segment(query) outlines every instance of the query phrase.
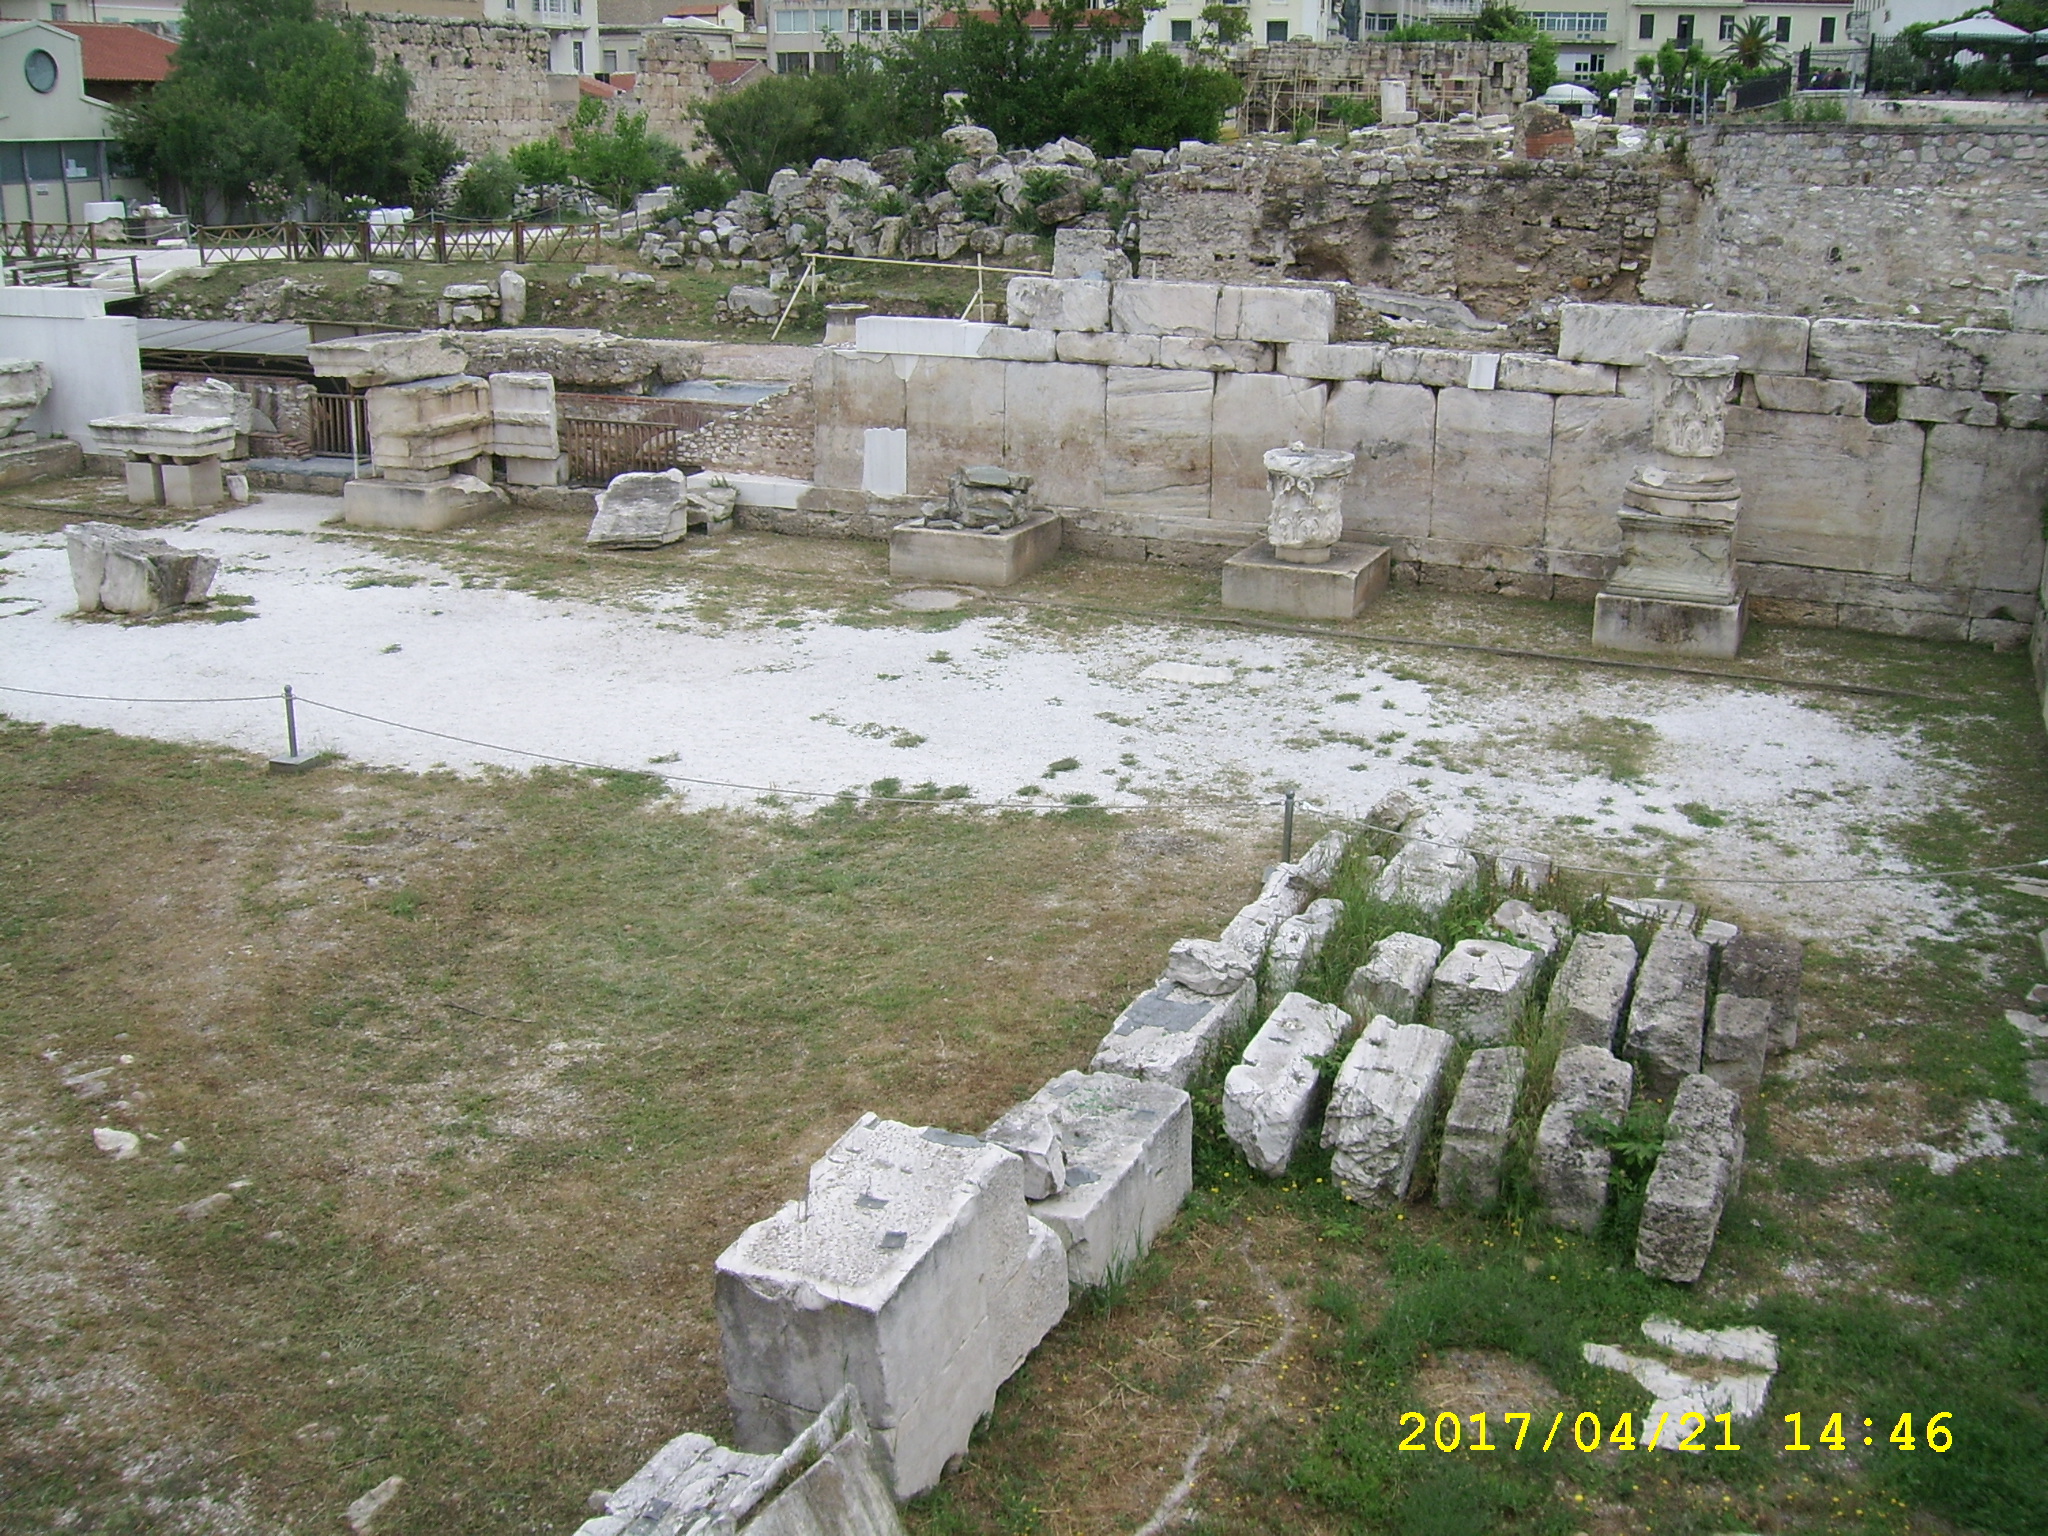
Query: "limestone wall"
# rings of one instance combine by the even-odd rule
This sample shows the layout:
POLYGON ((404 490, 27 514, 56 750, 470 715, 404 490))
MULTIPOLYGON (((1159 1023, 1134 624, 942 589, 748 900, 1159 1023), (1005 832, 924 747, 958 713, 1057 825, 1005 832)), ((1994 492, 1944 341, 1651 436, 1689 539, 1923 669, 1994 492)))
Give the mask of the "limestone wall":
POLYGON ((1236 289, 1208 284, 1017 279, 1011 282, 1012 319, 1040 320, 1040 329, 880 317, 861 321, 856 351, 822 351, 814 380, 816 493, 803 510, 866 517, 939 494, 960 465, 994 461, 1034 475, 1044 501, 1067 511, 1071 544, 1124 557, 1215 563, 1258 538, 1268 505, 1262 452, 1293 440, 1356 451, 1360 464, 1346 491, 1347 537, 1388 544, 1405 579, 1469 590, 1588 599, 1610 572, 1620 543, 1616 512, 1627 475, 1651 454, 1644 358, 1651 347, 1742 355, 1741 401, 1730 409, 1728 458, 1745 488, 1737 555, 1758 617, 2014 646, 2028 637, 2042 575, 2042 496, 2048 475, 2048 333, 1619 306, 1567 305, 1558 355, 1330 342, 1333 296, 1314 287, 1236 289))
POLYGON ((375 14, 362 15, 378 59, 397 58, 414 83, 410 112, 415 120, 440 125, 470 154, 498 151, 551 134, 575 104, 572 78, 570 95, 557 102, 549 70, 549 37, 543 28, 471 23, 375 14))
POLYGON ((691 151, 700 148, 700 132, 691 112, 696 105, 710 98, 715 88, 709 70, 710 56, 703 42, 678 28, 654 27, 643 36, 633 95, 638 109, 647 113, 649 131, 691 151))

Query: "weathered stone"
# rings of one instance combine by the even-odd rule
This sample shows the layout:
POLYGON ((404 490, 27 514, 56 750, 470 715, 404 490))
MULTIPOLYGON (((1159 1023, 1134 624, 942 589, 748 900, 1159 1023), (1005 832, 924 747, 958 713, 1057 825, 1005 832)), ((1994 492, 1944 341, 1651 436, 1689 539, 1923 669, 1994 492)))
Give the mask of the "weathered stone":
POLYGON ((1063 227, 1055 232, 1052 276, 1056 278, 1083 278, 1121 281, 1132 277, 1131 260, 1117 240, 1115 232, 1105 229, 1063 227))
POLYGON ((136 1133, 112 1127, 96 1127, 91 1134, 96 1149, 117 1161, 131 1159, 139 1154, 141 1145, 140 1137, 136 1133))
POLYGON ((2042 571, 2042 486, 2048 483, 2048 433, 2007 431, 1967 425, 1937 425, 1928 430, 1910 575, 1917 585, 1946 590, 2034 591, 2040 586, 2042 571))
POLYGON ((1502 889, 1534 895, 1552 879, 1553 863, 1549 856, 1535 850, 1513 846, 1503 848, 1494 856, 1495 881, 1502 889))
POLYGON ((499 272, 496 281, 496 292, 499 303, 499 323, 509 328, 520 328, 525 325, 528 302, 528 286, 525 277, 515 270, 507 268, 499 272))
POLYGON ((1866 408, 1866 389, 1863 384, 1851 381, 1808 377, 1762 375, 1753 381, 1756 404, 1762 410, 1862 418, 1866 408))
POLYGON ((1005 418, 1004 460, 1032 473, 1039 500, 1052 507, 1094 508, 1103 504, 1106 420, 1106 373, 1102 368, 1045 364, 1008 364, 1005 369, 1005 418))
POLYGON ((1698 355, 1733 354, 1739 358, 1742 373, 1754 375, 1800 375, 1806 372, 1810 321, 1800 316, 1698 311, 1689 316, 1682 346, 1675 350, 1698 355))
POLYGON ((1327 385, 1280 374, 1216 374, 1211 425, 1211 480, 1210 517, 1250 523, 1267 523, 1276 503, 1268 453, 1281 445, 1298 444, 1315 451, 1321 440, 1327 385))
POLYGON ((1401 847, 1375 882, 1371 894, 1378 901, 1411 904, 1432 915, 1442 910, 1455 895, 1477 884, 1480 872, 1477 859, 1460 845, 1470 828, 1446 824, 1431 830, 1431 819, 1401 847))
POLYGON ((115 525, 88 522, 64 528, 68 561, 80 612, 107 611, 139 615, 206 600, 218 570, 218 558, 208 552, 181 550, 163 540, 115 525))
POLYGON ((987 128, 971 124, 958 124, 943 131, 940 137, 947 146, 972 159, 984 160, 1001 152, 1000 143, 995 133, 987 128))
POLYGON ((1443 1071, 1453 1048, 1452 1036, 1440 1030, 1379 1017, 1372 1019, 1337 1074, 1324 1120, 1321 1145, 1333 1151, 1332 1176, 1348 1199, 1361 1203, 1397 1203, 1408 1196, 1421 1150, 1433 1122, 1443 1071))
POLYGON ((654 548, 684 540, 687 530, 686 476, 680 468, 657 473, 635 472, 617 475, 597 497, 597 510, 586 536, 587 546, 623 549, 654 548))
POLYGON ((1205 996, 1233 995, 1250 979, 1257 967, 1257 960, 1240 949, 1217 941, 1201 939, 1181 939, 1171 945, 1162 981, 1205 996))
POLYGON ((1280 344, 1277 357, 1277 371, 1296 377, 1333 381, 1376 379, 1388 348, 1378 344, 1328 344, 1295 342, 1280 344))
POLYGON ((1155 335, 1216 336, 1221 286, 1211 283, 1136 279, 1115 284, 1112 297, 1113 328, 1120 332, 1155 335))
POLYGON ((1327 560, 1309 565, 1287 557, 1264 539, 1225 560, 1222 575, 1222 604, 1227 608, 1278 614, 1293 618, 1346 621, 1356 618, 1387 586, 1391 570, 1391 551, 1384 545, 1345 542, 1326 547, 1327 560))
POLYGON ((1494 927, 1513 936, 1531 946, 1545 959, 1553 958, 1572 935, 1570 919, 1563 913, 1533 908, 1529 903, 1519 900, 1510 900, 1500 904, 1490 919, 1494 927))
POLYGON ((1723 993, 1771 1001, 1773 1008, 1768 1047, 1769 1054, 1779 1054, 1795 1048, 1798 1038, 1799 1006, 1804 951, 1799 942, 1748 931, 1728 943, 1720 956, 1719 987, 1723 993))
POLYGON ((1033 329, 1074 332, 1100 332, 1109 328, 1111 286, 1107 281, 1019 276, 1010 278, 1006 290, 1009 324, 1033 329))
POLYGON ((237 436, 245 436, 253 430, 255 421, 254 403, 250 395, 219 379, 209 378, 200 382, 179 384, 173 388, 168 403, 171 414, 180 416, 229 419, 237 436))
POLYGON ((1066 1155, 1066 1183, 1062 1192, 1033 1206, 1033 1215, 1054 1230, 1064 1248, 1067 1278, 1076 1286, 1097 1286, 1130 1269, 1171 1221, 1192 1186, 1192 1106, 1187 1094, 1176 1088, 1113 1074, 1069 1072, 1050 1081, 1029 1103, 1047 1110, 1058 1122, 1066 1155))
POLYGON ((1570 1046, 1560 1053, 1552 1079, 1550 1102, 1539 1123, 1534 1150, 1534 1178, 1546 1223, 1590 1234, 1598 1229, 1606 1206, 1612 1155, 1606 1145, 1589 1133, 1583 1121, 1594 1118, 1618 1124, 1628 1113, 1633 1093, 1633 1072, 1630 1066, 1597 1046, 1570 1046))
POLYGON ((1376 942, 1366 963, 1354 971, 1344 995, 1344 1006, 1351 1017, 1362 1024, 1376 1016, 1385 1016, 1400 1024, 1413 1022, 1433 977, 1443 949, 1436 939, 1399 931, 1376 942))
POLYGON ((1899 391, 1898 412, 1899 419, 1931 424, 1966 424, 1989 427, 1998 425, 1999 404, 1979 392, 1923 387, 1908 387, 1899 391))
POLYGON ((1345 1011, 1291 991, 1285 994, 1226 1076, 1223 1094, 1223 1117, 1226 1134, 1255 1170, 1271 1178, 1284 1174, 1323 1094, 1317 1059, 1330 1056, 1351 1026, 1345 1011))
POLYGON ((1441 388, 1474 388, 1474 370, 1492 366, 1497 381, 1497 355, 1452 349, 1396 346, 1387 351, 1381 363, 1381 377, 1387 382, 1441 388), (1491 365, 1481 363, 1482 358, 1495 360, 1491 365))
POLYGON ((1112 512, 1205 518, 1210 515, 1211 405, 1220 376, 1203 371, 1111 366, 1108 371, 1105 408, 1106 440, 1115 450, 1104 455, 1102 505, 1112 512))
POLYGON ((1294 865, 1299 878, 1312 893, 1321 893, 1329 889, 1353 840, 1351 834, 1334 829, 1320 837, 1294 865))
POLYGON ((344 521, 352 526, 400 529, 410 531, 442 531, 506 505, 505 493, 474 475, 456 474, 446 478, 420 482, 404 482, 382 479, 353 479, 343 485, 344 521))
POLYGON ((2037 333, 2048 332, 2048 276, 2016 274, 2013 280, 2010 299, 2010 317, 2012 328, 2016 331, 2037 333))
POLYGON ((2048 335, 2015 331, 1983 329, 1960 329, 1948 335, 1948 366, 1941 375, 1928 381, 1954 389, 1981 390, 1999 393, 2038 392, 2048 388, 2048 335))
POLYGON ((911 495, 944 495, 955 472, 964 464, 996 462, 1003 457, 1007 373, 1015 365, 969 357, 923 355, 911 365, 905 388, 905 408, 907 489, 911 495))
POLYGON ((1486 1211, 1498 1204, 1502 1166, 1511 1133, 1514 1112, 1526 1073, 1526 1054, 1518 1047, 1500 1047, 1472 1052, 1444 1124, 1435 1193, 1438 1206, 1486 1211))
POLYGON ((1467 1044, 1487 1045, 1506 1041, 1532 991, 1542 957, 1530 950, 1491 940, 1464 939, 1456 944, 1437 966, 1431 993, 1432 1022, 1467 1044))
POLYGON ((1666 1126, 1663 1146, 1649 1182, 1636 1247, 1636 1267, 1654 1277, 1687 1284, 1699 1280, 1712 1249, 1725 1203, 1735 1194, 1744 1153, 1740 1102, 1736 1095, 1706 1075, 1687 1076, 1678 1088, 1666 1126))
POLYGON ((1156 368, 1160 360, 1160 337, 1145 335, 1128 335, 1110 332, 1055 332, 1055 357, 1062 363, 1140 368, 1156 368))
POLYGON ((1298 440, 1287 447, 1267 450, 1263 457, 1271 500, 1266 541, 1278 559, 1304 564, 1324 564, 1343 533, 1342 484, 1354 466, 1355 456, 1342 450, 1311 449, 1298 440))
POLYGON ((370 437, 371 456, 377 468, 387 476, 425 478, 468 463, 490 452, 493 428, 489 386, 486 378, 458 375, 374 387, 366 392, 364 413, 370 437))
POLYGON ((1429 533, 1435 539, 1514 546, 1534 546, 1541 543, 1545 510, 1543 496, 1529 493, 1547 483, 1556 398, 1546 394, 1450 388, 1439 394, 1429 533))
POLYGON ((1605 364, 1572 362, 1540 354, 1506 353, 1500 356, 1496 387, 1505 390, 1565 395, 1610 396, 1616 393, 1617 383, 1613 368, 1605 364))
POLYGON ((350 337, 313 343, 308 349, 308 360, 316 377, 338 377, 358 388, 401 383, 460 374, 468 367, 466 350, 443 334, 429 332, 350 337))
POLYGON ((1091 1072, 1116 1073, 1181 1089, 1193 1080, 1216 1052, 1234 1045, 1250 1022, 1257 997, 1256 981, 1247 980, 1237 991, 1225 996, 1209 996, 1163 982, 1142 994, 1127 1007, 1098 1046, 1089 1068, 1091 1072))
POLYGON ((553 461, 561 454, 554 379, 546 373, 499 373, 488 376, 490 410, 492 417, 492 452, 505 457, 553 461))
MULTIPOLYGON (((1178 369, 1198 369, 1221 373, 1271 374, 1273 370, 1273 347, 1264 343, 1191 337, 1149 337, 1156 342, 1158 367, 1178 369)), ((1146 338, 1125 338, 1132 341, 1146 338)))
POLYGON ((1542 537, 1549 551, 1609 557, 1620 552, 1620 535, 1616 512, 1634 469, 1650 457, 1651 415, 1647 398, 1590 398, 1565 396, 1556 398, 1542 537))
POLYGON ((677 382, 696 375, 699 343, 622 337, 596 328, 509 327, 462 333, 459 344, 470 360, 468 371, 475 373, 548 373, 560 388, 607 393, 638 393, 664 382, 677 382))
MULTIPOLYGON (((978 354, 981 359, 1044 364, 1055 361, 1057 354, 1057 336, 1054 332, 993 326, 984 338, 978 354)), ((1006 403, 1006 411, 1016 409, 1006 403)))
POLYGON ((1342 918, 1345 903, 1325 897, 1313 902, 1299 914, 1281 922, 1268 949, 1261 997, 1268 1008, 1294 990, 1301 978, 1315 961, 1342 918))
POLYGON ((1335 385, 1324 410, 1323 445, 1355 453, 1357 465, 1346 485, 1344 512, 1347 529, 1362 530, 1381 538, 1421 539, 1429 535, 1437 406, 1437 392, 1418 386, 1356 380, 1335 385))
POLYGON ((231 417, 193 417, 153 413, 133 413, 94 419, 89 424, 104 447, 133 456, 144 456, 176 462, 189 462, 228 455, 234 447, 235 427, 231 417))
POLYGON ((1025 1208, 1023 1163, 1008 1151, 971 1137, 883 1121, 867 1114, 812 1166, 805 1197, 751 1227, 717 1259, 715 1293, 728 1391, 741 1448, 779 1449, 851 1381, 876 1432, 877 1450, 898 1498, 907 1498, 936 1482, 946 1461, 965 1450, 974 1422, 987 1411, 1034 1329, 1041 1336, 1066 1307, 1065 1268, 1044 1264, 1051 1236, 1039 1237, 1025 1208))
POLYGON ((1774 1006, 1768 999, 1746 998, 1724 991, 1715 998, 1702 1050, 1703 1072, 1745 1101, 1761 1091, 1774 1006))
POLYGON ((1639 961, 1633 941, 1624 935, 1592 932, 1577 935, 1552 983, 1545 1015, 1546 1027, 1558 1032, 1566 1045, 1592 1045, 1611 1052, 1639 961))
POLYGON ((1029 1201, 1043 1201, 1058 1193, 1065 1187, 1066 1173, 1064 1139, 1057 1117, 1047 1106, 1034 1099, 1012 1107, 983 1133, 982 1139, 1010 1151, 1021 1159, 1025 1167, 1024 1198, 1029 1201))
POLYGON ((1903 385, 1936 382, 1948 360, 1942 335, 1937 326, 1907 322, 1854 319, 1818 319, 1811 324, 1807 368, 1822 378, 1846 379, 1862 383, 1889 382, 1903 385))
POLYGON ((1674 925, 1659 930, 1642 962, 1629 1015, 1624 1053, 1637 1067, 1645 1091, 1660 1098, 1676 1089, 1680 1080, 1699 1071, 1707 1004, 1707 985, 1711 951, 1703 942, 1674 925))
POLYGON ((1565 303, 1561 308, 1558 356, 1569 361, 1634 366, 1644 366, 1649 352, 1674 350, 1682 343, 1689 317, 1684 309, 1618 304, 1565 303))
POLYGON ((1215 333, 1220 337, 1253 342, 1309 344, 1328 344, 1335 324, 1335 296, 1330 290, 1279 285, 1263 285, 1255 287, 1226 286, 1220 290, 1215 333))
POLYGON ((49 370, 44 363, 36 359, 0 357, 0 439, 17 431, 21 422, 40 405, 49 394, 51 383, 49 370))

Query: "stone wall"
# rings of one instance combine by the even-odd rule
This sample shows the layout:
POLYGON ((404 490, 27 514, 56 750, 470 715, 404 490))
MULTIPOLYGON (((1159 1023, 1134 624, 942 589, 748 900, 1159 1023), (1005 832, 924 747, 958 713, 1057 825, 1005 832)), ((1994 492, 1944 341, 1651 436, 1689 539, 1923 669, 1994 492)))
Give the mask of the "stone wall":
POLYGON ((572 77, 559 77, 572 87, 565 97, 551 83, 548 34, 542 28, 456 22, 376 14, 362 15, 378 59, 397 59, 412 79, 411 117, 446 128, 466 153, 479 156, 553 133, 575 105, 572 77))
POLYGON ((678 28, 654 27, 643 35, 633 94, 637 108, 647 114, 649 131, 693 152, 702 148, 700 129, 691 114, 695 106, 713 96, 715 88, 709 69, 710 56, 703 42, 678 28))
POLYGON ((1528 98, 1528 46, 1520 43, 1460 41, 1392 42, 1366 40, 1361 42, 1319 43, 1300 41, 1255 49, 1232 68, 1245 86, 1239 121, 1248 132, 1291 131, 1301 113, 1327 121, 1322 105, 1329 96, 1348 96, 1377 104, 1382 79, 1399 78, 1407 83, 1409 107, 1427 117, 1449 117, 1460 111, 1488 114, 1511 111, 1528 98))
POLYGON ((1929 318, 1960 318, 1999 311, 2016 273, 2048 271, 2048 127, 1778 125, 1715 128, 1695 136, 1688 145, 1688 185, 1670 199, 1644 295, 1658 301, 1729 304, 1801 313, 1905 313, 1910 305, 1929 318))
POLYGON ((1041 329, 881 317, 860 321, 856 350, 821 352, 815 377, 817 489, 803 510, 864 517, 939 495, 960 465, 994 461, 1034 475, 1045 502, 1066 511, 1070 544, 1119 557, 1214 564, 1260 537, 1268 502, 1262 452, 1291 440, 1356 451, 1360 463, 1346 490, 1347 537, 1389 545, 1403 578, 1467 590, 1588 600, 1610 573, 1620 545, 1616 512, 1627 475, 1650 456, 1647 350, 1730 351, 1742 357, 1741 400, 1729 410, 1728 461, 1745 487, 1737 555, 1758 618, 2016 646, 2028 637, 2042 574, 2042 493, 2048 477, 2048 334, 1624 306, 1566 305, 1559 355, 1329 342, 1336 304, 1325 289, 1017 278, 1011 281, 1012 319, 1039 321, 1041 329))

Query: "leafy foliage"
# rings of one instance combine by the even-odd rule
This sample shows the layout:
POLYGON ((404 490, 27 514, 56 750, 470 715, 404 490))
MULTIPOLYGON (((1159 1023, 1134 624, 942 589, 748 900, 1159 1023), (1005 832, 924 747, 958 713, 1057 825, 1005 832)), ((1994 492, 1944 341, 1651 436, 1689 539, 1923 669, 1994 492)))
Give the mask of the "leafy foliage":
POLYGON ((1723 57, 1745 73, 1756 73, 1780 67, 1784 60, 1784 50, 1777 44, 1770 19, 1757 15, 1741 22, 1723 52, 1723 57))
POLYGON ((471 163, 464 172, 456 187, 453 210, 459 217, 480 220, 504 220, 512 215, 521 189, 520 174, 511 161, 503 155, 491 154, 471 163))
POLYGON ((675 196, 671 209, 691 213, 701 210, 715 210, 724 207, 740 189, 737 178, 729 171, 709 163, 683 166, 674 177, 675 196))

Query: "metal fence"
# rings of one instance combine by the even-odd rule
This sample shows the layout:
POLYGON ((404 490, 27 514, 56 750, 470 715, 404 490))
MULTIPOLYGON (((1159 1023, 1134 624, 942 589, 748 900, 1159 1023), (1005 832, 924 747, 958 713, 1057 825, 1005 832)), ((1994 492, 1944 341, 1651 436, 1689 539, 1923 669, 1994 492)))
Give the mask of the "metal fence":
POLYGON ((602 253, 602 235, 597 225, 481 224, 437 219, 400 224, 374 223, 368 220, 324 223, 281 222, 270 224, 194 228, 192 237, 202 264, 225 260, 277 259, 301 262, 325 260, 360 261, 513 261, 588 260, 602 253))
POLYGON ((1793 90, 1793 72, 1788 69, 1740 82, 1733 87, 1731 107, 1736 111, 1743 111, 1773 104, 1785 100, 1793 90))
POLYGON ((601 485, 622 472, 660 472, 672 467, 697 468, 680 462, 679 450, 689 436, 711 419, 731 412, 701 403, 648 397, 563 393, 556 396, 558 427, 564 452, 568 455, 572 484, 601 485))
POLYGON ((367 454, 369 446, 365 396, 358 394, 327 394, 316 394, 310 403, 310 449, 314 455, 350 456, 367 454))

